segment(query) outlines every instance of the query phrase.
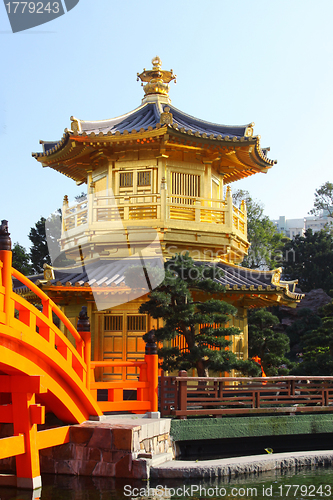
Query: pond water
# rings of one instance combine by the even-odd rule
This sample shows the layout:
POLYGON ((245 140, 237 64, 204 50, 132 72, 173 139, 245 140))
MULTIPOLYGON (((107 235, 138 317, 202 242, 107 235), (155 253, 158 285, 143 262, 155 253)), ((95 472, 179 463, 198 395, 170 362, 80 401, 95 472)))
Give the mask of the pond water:
POLYGON ((191 500, 204 499, 251 500, 255 498, 259 500, 276 499, 287 499, 302 500, 313 499, 317 500, 333 497, 333 469, 320 467, 315 469, 305 468, 295 471, 273 471, 245 477, 215 480, 170 480, 146 481, 116 480, 112 478, 99 478, 43 475, 43 486, 41 491, 36 490, 34 496, 31 492, 9 488, 0 488, 0 500, 34 500, 39 497, 43 500, 123 500, 127 499, 144 500, 191 500))

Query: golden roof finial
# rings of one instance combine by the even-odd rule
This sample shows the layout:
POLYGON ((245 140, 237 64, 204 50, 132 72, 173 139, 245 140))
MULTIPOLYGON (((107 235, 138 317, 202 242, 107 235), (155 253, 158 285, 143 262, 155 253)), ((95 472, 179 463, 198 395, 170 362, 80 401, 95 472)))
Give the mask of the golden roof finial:
POLYGON ((149 70, 144 69, 141 74, 137 73, 137 81, 141 80, 144 87, 145 96, 153 94, 156 94, 168 96, 169 88, 169 81, 175 80, 176 84, 176 75, 173 74, 173 70, 168 71, 162 70, 162 60, 157 56, 152 59, 153 68, 149 70), (148 83, 144 86, 143 82, 147 82, 148 83))

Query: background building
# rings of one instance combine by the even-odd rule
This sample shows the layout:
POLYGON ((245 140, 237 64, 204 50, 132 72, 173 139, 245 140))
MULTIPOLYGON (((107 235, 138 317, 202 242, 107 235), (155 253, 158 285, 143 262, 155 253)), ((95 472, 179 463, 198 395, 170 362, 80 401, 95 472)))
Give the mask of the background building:
POLYGON ((311 228, 313 232, 319 231, 325 228, 328 224, 332 223, 333 219, 329 217, 323 213, 321 217, 315 216, 306 216, 302 218, 296 219, 288 219, 284 216, 280 216, 279 219, 271 221, 276 225, 278 231, 283 234, 287 237, 291 239, 297 235, 304 236, 306 230, 311 228))

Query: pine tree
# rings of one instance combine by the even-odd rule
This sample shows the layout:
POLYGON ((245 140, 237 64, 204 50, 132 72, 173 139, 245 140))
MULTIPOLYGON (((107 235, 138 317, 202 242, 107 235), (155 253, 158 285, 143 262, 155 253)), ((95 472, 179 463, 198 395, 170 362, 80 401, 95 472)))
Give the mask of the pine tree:
POLYGON ((284 375, 289 372, 288 365, 290 366, 290 362, 285 356, 289 349, 289 339, 287 335, 274 329, 279 324, 279 319, 274 315, 265 309, 259 309, 249 314, 249 358, 259 356, 264 371, 267 376, 284 375))
POLYGON ((26 275, 32 274, 32 268, 29 255, 25 248, 17 242, 16 242, 13 247, 12 252, 12 263, 13 267, 23 274, 26 275))
POLYGON ((177 255, 165 263, 165 277, 163 281, 149 296, 149 300, 140 306, 139 313, 147 313, 154 318, 163 320, 164 325, 155 331, 157 341, 166 343, 181 335, 184 339, 186 347, 183 351, 178 346, 172 347, 165 345, 159 350, 159 354, 163 361, 162 366, 164 370, 174 371, 175 370, 195 368, 200 377, 208 376, 209 370, 218 371, 228 371, 238 367, 238 361, 235 354, 230 349, 231 343, 230 336, 241 333, 238 328, 226 326, 231 316, 235 315, 237 311, 235 307, 211 296, 215 293, 220 294, 224 292, 224 287, 213 279, 219 277, 221 271, 215 266, 197 266, 187 253, 185 256, 177 255))
POLYGON ((48 248, 46 237, 45 224, 46 220, 43 216, 35 223, 35 227, 32 227, 28 236, 32 244, 30 251, 30 257, 32 264, 33 271, 36 273, 40 273, 43 272, 43 267, 44 263, 51 264, 51 261, 48 248))
POLYGON ((286 243, 284 249, 284 259, 283 263, 284 273, 284 279, 289 280, 298 279, 301 288, 303 292, 308 292, 313 289, 322 288, 328 295, 333 296, 333 235, 327 230, 323 230, 313 233, 312 229, 308 229, 303 236, 296 235, 294 239, 286 243))
POLYGON ((304 335, 301 340, 302 355, 301 357, 302 361, 298 364, 292 372, 292 374, 314 376, 333 376, 333 301, 319 309, 319 315, 321 316, 322 324, 320 327, 306 333, 304 335))
POLYGON ((320 317, 314 312, 308 308, 300 308, 297 312, 297 319, 285 330, 290 340, 290 351, 287 356, 291 361, 297 361, 302 350, 302 340, 305 335, 320 327, 322 325, 322 321, 320 317))
POLYGON ((333 183, 327 181, 319 188, 315 190, 315 194, 314 207, 310 212, 312 214, 321 217, 323 216, 323 213, 328 215, 329 217, 333 217, 333 183))

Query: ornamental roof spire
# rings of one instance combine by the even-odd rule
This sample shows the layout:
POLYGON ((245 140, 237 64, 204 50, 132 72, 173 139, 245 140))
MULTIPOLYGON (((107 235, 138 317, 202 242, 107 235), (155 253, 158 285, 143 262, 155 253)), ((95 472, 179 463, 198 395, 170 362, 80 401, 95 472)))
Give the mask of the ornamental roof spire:
POLYGON ((172 68, 170 71, 162 70, 162 61, 157 55, 152 61, 153 68, 149 70, 144 69, 141 74, 137 73, 137 81, 141 80, 144 88, 145 97, 151 95, 155 95, 166 96, 168 99, 169 86, 169 82, 174 80, 176 84, 176 75, 174 75, 172 68), (145 86, 143 82, 147 82, 145 86))

